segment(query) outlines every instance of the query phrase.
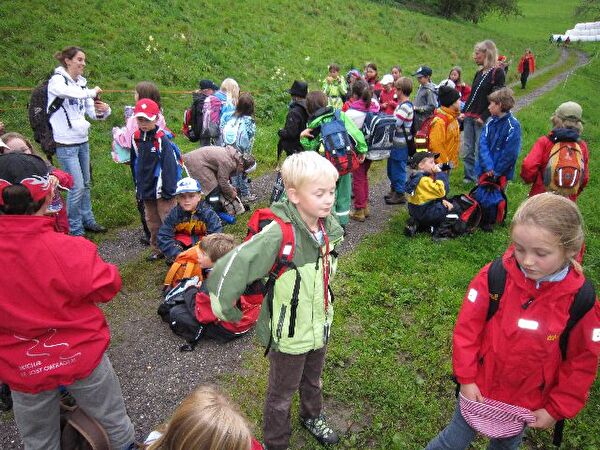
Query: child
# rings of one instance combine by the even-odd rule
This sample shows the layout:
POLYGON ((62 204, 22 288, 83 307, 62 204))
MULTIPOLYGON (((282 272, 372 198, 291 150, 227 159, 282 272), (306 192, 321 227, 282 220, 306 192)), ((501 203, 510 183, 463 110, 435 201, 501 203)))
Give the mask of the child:
POLYGON ((198 450, 261 450, 262 446, 252 435, 246 420, 236 406, 215 388, 208 386, 201 386, 188 395, 179 405, 167 423, 160 431, 153 431, 143 444, 148 445, 147 450, 176 450, 184 448, 198 450))
MULTIPOLYGON (((311 91, 307 97, 307 109, 310 115, 306 128, 301 134, 301 142, 304 148, 308 150, 318 150, 322 144, 319 134, 317 132, 313 135, 313 129, 320 129, 321 124, 329 122, 334 119, 334 109, 327 106, 327 98, 322 92, 316 91, 311 91)), ((340 224, 344 227, 348 224, 349 220, 350 209, 352 190, 352 174, 349 173, 339 177, 336 189, 336 199, 334 208, 335 214, 340 224)), ((360 162, 364 162, 367 150, 366 142, 363 134, 343 112, 339 112, 340 116, 349 135, 354 142, 354 151, 358 154, 360 162)))
MULTIPOLYGON (((223 145, 230 145, 243 155, 251 155, 256 131, 256 124, 254 118, 254 99, 250 93, 242 93, 239 97, 235 112, 224 126, 222 130, 222 139, 223 145)), ((245 173, 237 174, 232 177, 232 183, 236 188, 240 194, 242 202, 246 203, 256 201, 258 196, 251 194, 247 178, 245 173)))
POLYGON ((147 259, 152 262, 165 257, 157 245, 157 236, 160 227, 170 211, 176 204, 174 197, 177 183, 181 177, 175 148, 163 131, 156 125, 160 111, 158 104, 150 99, 141 99, 136 103, 133 116, 137 121, 139 129, 134 133, 131 144, 131 163, 134 176, 137 196, 143 200, 146 220, 150 231, 150 243, 153 251, 147 259))
POLYGON ((451 70, 449 74, 448 78, 453 81, 455 85, 455 89, 460 93, 461 97, 460 96, 461 104, 461 111, 462 107, 468 98, 471 92, 471 86, 463 82, 461 77, 462 75, 462 68, 459 66, 454 66, 451 70))
MULTIPOLYGON (((335 273, 336 263, 335 249, 343 240, 343 230, 332 216, 338 172, 332 164, 315 152, 302 152, 287 157, 282 166, 282 175, 288 199, 272 205, 271 210, 283 220, 292 222, 295 238, 294 269, 287 270, 276 280, 272 300, 263 305, 257 328, 257 335, 268 350, 270 364, 268 388, 263 420, 263 436, 268 450, 285 450, 288 446, 291 432, 290 411, 293 394, 300 389, 300 416, 302 425, 322 444, 336 444, 340 438, 328 425, 322 412, 323 408, 321 378, 333 312, 328 286, 335 273), (302 281, 297 302, 293 301, 295 281, 299 275, 302 281)), ((207 282, 214 314, 224 320, 237 321, 242 315, 236 307, 237 300, 250 282, 267 276, 278 256, 283 234, 276 222, 272 222, 259 233, 217 262, 207 282)))
POLYGON ((405 234, 410 237, 414 236, 418 229, 431 229, 433 240, 440 240, 445 238, 438 230, 448 214, 454 207, 445 197, 449 189, 449 179, 447 171, 449 169, 447 165, 437 165, 434 160, 440 155, 422 151, 414 154, 410 161, 410 165, 413 170, 406 184, 405 190, 408 195, 408 209, 410 217, 405 228, 405 234))
POLYGON ((240 89, 238 83, 233 78, 226 78, 222 83, 219 91, 215 94, 222 104, 220 116, 220 130, 222 130, 225 124, 232 116, 235 113, 240 93, 240 89))
POLYGON ((458 158, 460 142, 460 133, 459 124, 457 119, 460 113, 460 93, 451 87, 443 86, 439 90, 439 101, 441 106, 435 112, 436 116, 432 119, 429 137, 429 147, 432 152, 440 155, 436 162, 443 163, 451 163, 452 167, 457 167, 459 162, 458 158))
POLYGON ((64 386, 76 400, 77 404, 104 427, 115 450, 133 448, 134 428, 126 412, 119 381, 106 354, 110 339, 110 331, 98 303, 106 303, 115 297, 121 288, 121 280, 116 266, 104 262, 98 255, 96 246, 87 240, 55 232, 52 218, 43 216, 53 197, 55 185, 50 179, 46 162, 34 155, 14 153, 0 156, 0 259, 3 269, 0 273, 0 316, 0 379, 12 389, 14 417, 25 449, 59 449, 61 436, 59 421, 60 386, 64 386))
POLYGON ((498 216, 497 208, 499 203, 503 200, 503 188, 508 180, 512 180, 521 146, 521 129, 520 124, 510 111, 515 102, 512 89, 505 87, 492 93, 488 96, 491 119, 486 122, 481 134, 476 172, 480 182, 488 180, 493 181, 489 188, 480 187, 473 193, 482 208, 481 228, 485 231, 492 231, 492 225, 497 222, 498 216))
MULTIPOLYGON (((379 106, 376 101, 372 101, 372 93, 370 88, 366 81, 362 80, 358 80, 352 86, 352 93, 351 102, 349 108, 346 112, 346 116, 351 119, 358 130, 362 129, 367 112, 375 113, 379 112, 379 106)), ((366 158, 358 169, 353 172, 352 177, 352 190, 354 197, 354 209, 350 214, 350 218, 357 221, 364 222, 370 214, 368 203, 369 186, 368 181, 368 171, 372 161, 366 158)))
POLYGON ((412 75, 418 78, 419 86, 414 101, 415 123, 415 129, 419 130, 423 122, 434 113, 434 111, 438 105, 438 102, 435 85, 431 81, 432 69, 427 66, 422 66, 412 75))
POLYGON ((370 62, 366 64, 364 73, 365 75, 365 79, 371 88, 373 92, 374 97, 378 99, 382 89, 382 86, 378 78, 378 69, 375 63, 370 62))
POLYGON ((538 194, 547 190, 544 180, 544 173, 550 158, 550 151, 556 143, 563 142, 576 143, 581 152, 582 170, 579 175, 581 180, 577 191, 567 197, 576 202, 578 196, 587 185, 589 178, 589 154, 586 142, 579 137, 583 130, 582 109, 580 105, 570 101, 560 105, 551 117, 552 131, 547 135, 539 138, 523 161, 520 175, 524 182, 532 185, 529 196, 538 194))
MULTIPOLYGON (((201 125, 203 122, 204 105, 206 104, 208 109, 210 110, 210 106, 214 104, 221 104, 217 101, 211 103, 211 96, 215 100, 214 94, 219 88, 212 80, 204 79, 199 81, 199 90, 194 92, 192 95, 193 100, 192 107, 197 104, 198 119, 201 125)), ((208 146, 216 142, 216 138, 211 136, 208 130, 203 130, 198 140, 199 147, 208 146)), ((219 109, 219 116, 220 114, 220 107, 219 109)))
MULTIPOLYGON (((472 281, 458 317, 453 336, 453 368, 462 395, 468 400, 480 402, 488 398, 531 410, 536 420, 528 426, 532 428, 549 428, 558 420, 575 417, 584 406, 596 374, 600 349, 600 306, 596 300, 591 308, 571 330, 567 347, 566 358, 562 359, 558 336, 566 326, 575 294, 586 281, 581 267, 573 258, 580 250, 584 241, 582 217, 575 204, 559 196, 548 193, 529 198, 517 209, 511 227, 512 243, 501 258, 501 263, 506 273, 505 287, 497 311, 490 320, 486 319, 490 305, 488 278, 491 264, 486 265, 472 281)), ((477 432, 467 425, 458 406, 449 425, 427 446, 427 450, 467 448, 477 432)), ((516 436, 492 441, 489 448, 518 449, 525 430, 516 436)))
POLYGON ((397 125, 393 143, 394 144, 387 162, 387 174, 390 181, 390 192, 384 196, 385 203, 393 205, 402 204, 406 203, 405 193, 406 175, 406 167, 408 159, 408 140, 412 140, 411 130, 414 114, 413 105, 409 99, 413 86, 412 80, 407 77, 401 77, 396 81, 395 86, 398 97, 398 105, 394 113, 397 125))
POLYGON ((336 109, 341 109, 345 100, 348 89, 346 82, 340 74, 340 67, 336 64, 331 64, 328 68, 328 75, 323 83, 322 91, 327 95, 328 101, 328 105, 336 109))
POLYGON ((308 87, 307 83, 301 81, 295 80, 288 92, 291 96, 291 101, 288 107, 288 111, 284 127, 278 130, 279 141, 278 146, 278 160, 282 151, 290 155, 304 150, 300 142, 300 134, 306 127, 308 116, 308 112, 306 108, 306 98, 308 91, 308 87))
POLYGON ((392 76, 394 81, 394 85, 402 76, 402 70, 400 66, 398 65, 396 65, 392 67, 390 72, 392 76))
POLYGON ((389 115, 393 114, 398 104, 397 98, 397 94, 396 90, 394 86, 394 80, 392 75, 387 74, 382 77, 381 84, 383 87, 379 99, 380 107, 382 112, 389 115))
POLYGON ((179 253, 197 243, 207 235, 214 233, 221 233, 222 225, 218 216, 204 200, 199 181, 187 176, 179 181, 175 192, 177 204, 164 220, 158 232, 157 241, 158 246, 167 259, 167 263, 172 263, 179 253))
MULTIPOLYGON (((130 148, 133 136, 138 129, 137 119, 133 116, 126 118, 126 124, 124 128, 114 127, 112 128, 113 141, 123 148, 130 148)), ((147 81, 142 81, 137 84, 135 88, 134 99, 136 103, 141 99, 147 98, 152 100, 160 107, 161 103, 161 99, 159 91, 157 87, 154 83, 147 81)), ((142 199, 136 196, 136 201, 138 210, 144 233, 144 237, 139 240, 145 245, 150 245, 150 231, 146 222, 145 216, 144 203, 142 199)), ((162 113, 160 111, 156 122, 159 128, 166 130, 166 123, 162 113)), ((132 172, 133 181, 135 185, 135 177, 132 172)))
POLYGON ((527 49, 524 54, 521 58, 518 64, 518 71, 521 75, 520 74, 521 89, 525 89, 528 78, 530 74, 534 73, 535 69, 535 59, 533 54, 530 49, 527 49))

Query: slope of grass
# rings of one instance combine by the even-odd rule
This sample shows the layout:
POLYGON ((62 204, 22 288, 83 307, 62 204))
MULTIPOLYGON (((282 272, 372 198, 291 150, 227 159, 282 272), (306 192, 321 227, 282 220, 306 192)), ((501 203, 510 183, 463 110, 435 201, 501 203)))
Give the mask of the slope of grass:
MULTIPOLYGON (((242 89, 252 92, 256 99, 258 128, 255 150, 263 171, 269 169, 275 161, 276 130, 282 125, 289 97, 285 91, 294 79, 306 79, 312 88, 318 88, 329 63, 337 60, 345 71, 352 67, 362 68, 367 60, 377 62, 383 75, 393 64, 401 64, 409 74, 422 64, 429 64, 434 70, 434 80, 445 78, 451 67, 457 64, 463 65, 466 80, 471 81, 475 69, 470 59, 473 43, 488 38, 494 38, 502 52, 517 60, 525 45, 533 48, 540 66, 554 62, 558 56, 557 48, 546 45, 545 38, 550 32, 573 25, 571 16, 556 12, 574 9, 577 1, 553 2, 543 9, 531 0, 522 3, 524 17, 492 18, 476 26, 471 23, 445 20, 394 7, 370 3, 349 3, 341 0, 296 2, 291 0, 273 1, 156 1, 150 9, 146 3, 120 0, 81 3, 75 8, 67 1, 43 2, 21 1, 17 10, 10 2, 0 3, 0 37, 3 43, 3 69, 0 75, 0 86, 33 87, 56 66, 51 54, 64 46, 76 44, 84 48, 88 57, 87 77, 91 84, 107 89, 122 89, 126 92, 106 92, 102 98, 113 106, 113 115, 105 122, 93 124, 90 138, 94 171, 93 201, 96 214, 101 222, 114 226, 135 222, 136 214, 131 193, 132 187, 128 168, 113 164, 110 158, 110 128, 123 123, 122 107, 133 102, 131 93, 137 81, 154 80, 163 92, 163 106, 168 125, 178 133, 183 110, 190 102, 190 96, 179 92, 194 90, 200 78, 212 78, 218 82, 229 75, 237 79, 242 89)), ((30 135, 25 107, 30 94, 26 91, 0 91, 0 118, 9 129, 30 135)), ((185 152, 195 147, 180 135, 176 140, 185 152)))

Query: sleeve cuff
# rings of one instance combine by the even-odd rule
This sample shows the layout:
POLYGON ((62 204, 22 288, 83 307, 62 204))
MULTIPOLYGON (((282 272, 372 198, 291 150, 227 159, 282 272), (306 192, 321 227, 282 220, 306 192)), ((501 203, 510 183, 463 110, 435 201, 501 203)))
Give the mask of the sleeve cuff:
POLYGON ((557 421, 558 421, 564 418, 558 412, 552 405, 548 404, 544 406, 544 407, 549 414, 557 421))
POLYGON ((474 381, 476 381, 474 377, 473 378, 469 377, 462 377, 456 376, 456 379, 458 383, 462 385, 465 384, 471 384, 476 382, 474 381))

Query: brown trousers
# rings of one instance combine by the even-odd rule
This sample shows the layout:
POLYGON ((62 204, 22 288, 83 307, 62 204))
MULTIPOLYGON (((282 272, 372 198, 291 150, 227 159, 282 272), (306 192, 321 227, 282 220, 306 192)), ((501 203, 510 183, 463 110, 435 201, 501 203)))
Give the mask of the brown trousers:
POLYGON ((162 223, 176 203, 175 198, 168 200, 160 198, 155 200, 144 200, 145 216, 148 227, 150 231, 150 244, 155 251, 158 251, 157 240, 158 231, 162 223))
POLYGON ((299 390, 300 394, 300 417, 305 418, 316 418, 321 414, 323 401, 322 393, 321 378, 325 359, 326 347, 303 354, 294 355, 273 351, 269 352, 270 367, 269 371, 268 386, 263 419, 263 437, 269 450, 284 450, 288 448, 289 441, 291 434, 291 416, 290 411, 292 399, 295 392, 299 390))

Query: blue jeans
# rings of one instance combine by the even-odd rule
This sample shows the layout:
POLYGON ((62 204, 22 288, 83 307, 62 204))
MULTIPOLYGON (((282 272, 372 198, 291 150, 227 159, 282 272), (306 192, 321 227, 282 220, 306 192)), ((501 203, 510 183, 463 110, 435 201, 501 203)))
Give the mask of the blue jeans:
POLYGON ((478 181, 475 172, 475 165, 478 157, 479 141, 483 126, 477 123, 475 118, 470 117, 465 117, 464 122, 463 141, 463 145, 461 149, 461 155, 464 165, 464 178, 474 182, 478 181))
POLYGON ((73 235, 80 235, 84 234, 84 226, 88 226, 95 223, 95 219, 92 211, 90 189, 90 155, 88 141, 81 144, 56 148, 56 156, 63 170, 70 174, 74 180, 74 184, 67 196, 67 212, 69 221, 70 233, 73 235))
POLYGON ((392 148, 390 155, 387 161, 387 173, 391 186, 392 190, 398 193, 405 193, 406 175, 406 169, 408 157, 408 151, 407 147, 400 147, 398 148, 392 148))
POLYGON ((250 195, 250 191, 248 183, 245 174, 236 174, 231 177, 231 181, 233 186, 238 190, 240 197, 247 197, 250 195))
MULTIPOLYGON (((457 403, 456 409, 449 425, 443 430, 439 434, 436 438, 429 442, 425 450, 466 450, 477 435, 477 432, 471 428, 461 415, 459 404, 457 403)), ((524 432, 510 438, 500 439, 491 439, 487 448, 489 450, 518 450, 522 440, 524 432)))

